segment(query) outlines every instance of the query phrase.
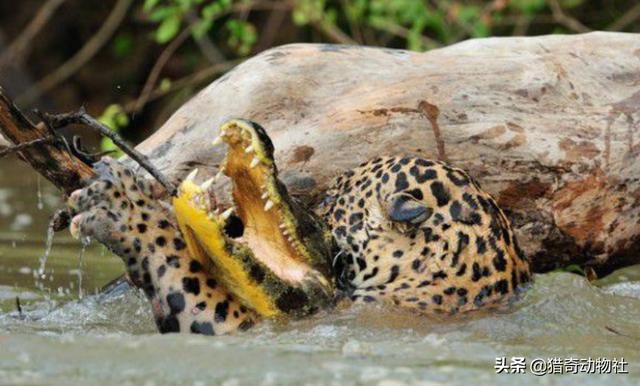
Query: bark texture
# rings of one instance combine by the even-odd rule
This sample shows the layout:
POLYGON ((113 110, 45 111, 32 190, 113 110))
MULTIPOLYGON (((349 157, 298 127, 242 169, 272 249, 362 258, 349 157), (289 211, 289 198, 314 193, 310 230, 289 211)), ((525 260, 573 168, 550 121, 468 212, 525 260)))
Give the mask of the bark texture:
MULTIPOLYGON (((594 268, 601 276, 615 268, 640 262, 640 35, 615 33, 592 33, 583 35, 477 39, 425 53, 362 47, 297 44, 272 49, 252 58, 211 84, 173 115, 161 129, 138 147, 162 170, 177 180, 195 166, 214 174, 225 148, 210 145, 220 124, 229 117, 241 117, 254 120, 266 127, 276 146, 276 159, 286 184, 298 194, 316 198, 335 175, 373 157, 386 154, 409 154, 444 160, 469 171, 494 196, 509 215, 521 243, 539 272, 575 263, 594 268)), ((222 196, 227 183, 218 184, 222 196)))
MULTIPOLYGON (((94 174, 90 166, 73 156, 67 149, 61 141, 52 141, 48 143, 41 143, 26 147, 17 152, 20 158, 29 164, 42 175, 67 194, 83 186, 84 182, 91 178, 94 174)), ((24 144, 48 137, 54 137, 55 133, 42 122, 36 125, 27 119, 0 87, 0 146, 12 146, 24 144)))

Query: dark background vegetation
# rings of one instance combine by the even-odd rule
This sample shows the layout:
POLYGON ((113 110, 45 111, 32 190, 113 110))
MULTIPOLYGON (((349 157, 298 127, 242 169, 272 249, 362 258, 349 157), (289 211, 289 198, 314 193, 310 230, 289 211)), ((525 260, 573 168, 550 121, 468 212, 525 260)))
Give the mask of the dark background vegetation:
POLYGON ((436 48, 471 38, 493 36, 519 36, 564 33, 579 33, 597 30, 640 32, 640 0, 504 0, 482 1, 433 0, 318 0, 263 1, 259 0, 0 0, 0 83, 24 110, 38 108, 47 111, 68 111, 83 105, 93 114, 134 142, 140 141, 165 121, 171 113, 201 88, 244 59, 273 46, 295 42, 320 42, 382 46, 422 51, 436 48))

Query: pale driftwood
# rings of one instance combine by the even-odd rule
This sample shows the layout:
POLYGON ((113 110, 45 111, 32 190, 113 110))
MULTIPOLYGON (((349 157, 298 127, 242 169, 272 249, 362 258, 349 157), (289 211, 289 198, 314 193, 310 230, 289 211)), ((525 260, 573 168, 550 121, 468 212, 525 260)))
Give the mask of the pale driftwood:
POLYGON ((398 50, 326 45, 290 45, 270 50, 252 58, 206 88, 173 115, 161 129, 138 147, 175 180, 195 166, 214 174, 225 148, 210 146, 220 124, 229 117, 245 117, 265 125, 275 144, 277 161, 287 184, 298 193, 310 195, 325 188, 334 175, 363 161, 382 154, 410 154, 442 159, 471 172, 509 214, 524 249, 532 258, 537 272, 573 263, 594 267, 600 274, 640 261, 640 66, 640 35, 615 33, 592 33, 584 35, 478 39, 422 54, 398 50))

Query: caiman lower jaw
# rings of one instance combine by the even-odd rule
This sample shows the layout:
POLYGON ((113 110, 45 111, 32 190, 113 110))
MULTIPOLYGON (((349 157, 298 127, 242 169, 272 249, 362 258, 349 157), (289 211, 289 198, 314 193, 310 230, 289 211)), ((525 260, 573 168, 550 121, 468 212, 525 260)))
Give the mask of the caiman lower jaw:
POLYGON ((279 312, 272 296, 266 289, 255 284, 255 279, 250 276, 250 271, 243 262, 251 260, 247 256, 252 252, 239 247, 224 232, 225 221, 232 211, 226 211, 221 214, 209 207, 203 189, 192 182, 187 180, 180 185, 179 195, 173 199, 173 204, 180 229, 185 239, 190 255, 213 273, 217 273, 216 277, 233 293, 240 298, 241 302, 255 310, 259 314, 267 317, 276 316, 279 312), (215 256, 217 264, 213 265, 211 256, 215 256))
POLYGON ((243 242, 253 251, 254 255, 285 281, 298 282, 308 275, 312 266, 317 265, 318 258, 307 247, 301 233, 300 220, 296 218, 286 188, 277 180, 277 169, 273 157, 273 146, 268 136, 260 126, 244 120, 231 120, 220 129, 221 139, 229 145, 228 152, 222 167, 225 174, 232 179, 233 187, 233 196, 236 207, 236 213, 243 223, 244 227, 243 242))
POLYGON ((211 270, 212 274, 248 307, 267 317, 283 314, 294 315, 308 314, 333 303, 334 288, 330 268, 330 249, 325 237, 325 227, 309 212, 302 209, 288 195, 285 186, 278 181, 276 167, 273 160, 273 147, 270 140, 262 128, 247 121, 233 120, 221 127, 221 140, 229 145, 228 153, 221 170, 231 178, 236 215, 242 223, 242 236, 232 238, 224 232, 229 211, 220 214, 211 208, 207 200, 208 192, 188 179, 180 185, 179 194, 173 202, 177 219, 191 254, 211 270))

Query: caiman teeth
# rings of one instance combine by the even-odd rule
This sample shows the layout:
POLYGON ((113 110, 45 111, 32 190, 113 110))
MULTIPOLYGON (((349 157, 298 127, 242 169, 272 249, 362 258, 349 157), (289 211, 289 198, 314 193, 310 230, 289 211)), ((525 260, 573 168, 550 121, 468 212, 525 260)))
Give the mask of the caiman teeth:
POLYGON ((251 162, 250 165, 251 168, 256 167, 260 162, 260 160, 256 157, 254 157, 251 162))
POLYGON ((254 151, 253 145, 249 145, 249 146, 245 148, 245 153, 250 153, 254 151))
POLYGON ((285 229, 287 228, 286 224, 282 223, 280 225, 279 223, 279 228, 281 229, 285 229))
POLYGON ((268 199, 269 195, 268 192, 264 192, 261 197, 264 200, 268 199))
POLYGON ((226 220, 233 212, 233 208, 229 208, 223 212, 221 216, 222 218, 226 220))
POLYGON ((198 172, 198 170, 199 169, 195 168, 186 176, 185 181, 193 181, 195 178, 198 172))
POLYGON ((205 191, 209 189, 213 183, 215 179, 216 178, 211 178, 201 184, 200 187, 203 191, 205 191))
POLYGON ((265 202, 264 210, 267 211, 271 209, 274 205, 273 201, 269 200, 267 200, 266 204, 265 202))
POLYGON ((222 177, 224 174, 225 169, 224 168, 220 168, 218 172, 214 177, 215 181, 216 180, 222 177))
POLYGON ((221 144, 223 142, 222 133, 221 135, 217 137, 213 140, 212 145, 216 146, 217 145, 221 144))

